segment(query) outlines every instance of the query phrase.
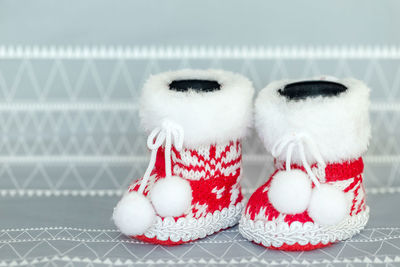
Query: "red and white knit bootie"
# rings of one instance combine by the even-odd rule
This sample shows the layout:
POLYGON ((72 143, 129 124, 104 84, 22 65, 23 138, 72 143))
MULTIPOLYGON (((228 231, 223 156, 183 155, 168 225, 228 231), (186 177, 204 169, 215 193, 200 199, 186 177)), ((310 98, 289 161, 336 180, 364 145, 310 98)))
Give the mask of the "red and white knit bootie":
POLYGON ((352 79, 339 80, 334 78, 322 78, 309 81, 285 81, 273 82, 260 92, 255 105, 255 113, 256 127, 268 151, 272 152, 276 169, 267 182, 257 189, 250 198, 240 222, 239 230, 244 237, 268 248, 286 250, 309 250, 319 248, 351 237, 363 229, 368 219, 369 210, 365 203, 365 195, 362 178, 364 165, 361 156, 367 149, 370 137, 370 128, 368 111, 369 103, 369 90, 362 82, 352 79))
POLYGON ((143 178, 135 181, 114 209, 113 220, 123 234, 148 242, 169 245, 175 245, 193 241, 234 225, 238 223, 243 209, 240 181, 241 175, 241 138, 244 137, 251 123, 253 87, 249 80, 240 75, 218 70, 183 70, 164 73, 150 77, 144 86, 141 99, 140 116, 143 128, 150 133, 147 142, 148 147, 151 151, 151 159, 143 178))

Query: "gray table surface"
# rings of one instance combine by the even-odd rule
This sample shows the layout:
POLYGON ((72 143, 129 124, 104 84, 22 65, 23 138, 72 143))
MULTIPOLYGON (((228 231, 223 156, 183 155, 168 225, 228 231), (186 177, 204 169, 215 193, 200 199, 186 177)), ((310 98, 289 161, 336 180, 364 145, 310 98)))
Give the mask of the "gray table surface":
POLYGON ((399 212, 400 194, 369 192, 368 203, 371 209, 371 217, 366 229, 352 239, 321 249, 309 252, 288 252, 267 250, 246 240, 239 234, 237 226, 194 242, 174 247, 148 244, 122 236, 115 227, 110 218, 113 207, 119 199, 118 195, 74 196, 6 196, 1 199, 0 210, 0 266, 8 265, 61 266, 108 266, 112 265, 143 266, 160 265, 215 266, 225 264, 232 266, 288 265, 347 266, 381 265, 396 266, 400 265, 400 217, 399 212))

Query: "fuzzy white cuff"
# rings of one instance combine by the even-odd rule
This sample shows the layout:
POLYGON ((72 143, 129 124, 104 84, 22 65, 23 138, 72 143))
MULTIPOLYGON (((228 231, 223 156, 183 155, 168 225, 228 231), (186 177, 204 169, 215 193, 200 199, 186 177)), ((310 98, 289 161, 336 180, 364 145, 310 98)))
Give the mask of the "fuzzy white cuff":
POLYGON ((188 69, 184 70, 167 72, 151 76, 144 85, 140 101, 140 109, 139 113, 142 125, 146 131, 151 131, 156 127, 161 126, 163 119, 170 119, 184 128, 184 145, 188 147, 192 147, 235 140, 244 137, 252 122, 252 99, 254 91, 252 84, 249 80, 241 75, 219 70, 195 70, 188 69), (184 80, 187 79, 196 79, 217 81, 221 86, 220 90, 208 92, 197 92, 193 90, 182 92, 170 90, 169 85, 173 80, 184 80))
MULTIPOLYGON (((298 82, 298 80, 289 80, 277 81, 270 84, 260 92, 256 100, 255 107, 255 122, 257 130, 267 149, 270 152, 275 143, 283 136, 288 134, 305 132, 312 138, 323 158, 327 163, 332 162, 340 162, 351 159, 357 158, 363 154, 367 149, 370 137, 369 106, 369 95, 370 89, 362 82, 352 78, 340 80, 335 78, 329 78, 329 80, 345 85, 348 89, 336 96, 326 97, 319 96, 298 100, 288 100, 282 95, 277 92, 289 83, 298 82)), ((292 163, 301 163, 300 154, 295 149, 292 156, 292 163)), ((286 156, 286 148, 277 160, 284 161, 286 156)), ((306 152, 306 156, 308 160, 313 161, 313 157, 306 152)))

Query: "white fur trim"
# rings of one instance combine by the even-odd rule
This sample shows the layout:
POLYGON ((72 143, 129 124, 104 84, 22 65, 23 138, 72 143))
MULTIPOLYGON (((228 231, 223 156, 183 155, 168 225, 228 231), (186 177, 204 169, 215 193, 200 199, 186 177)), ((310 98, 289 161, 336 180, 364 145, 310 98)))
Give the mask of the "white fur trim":
POLYGON ((156 219, 155 211, 149 200, 143 195, 136 192, 130 192, 125 194, 114 209, 113 215, 113 219, 115 224, 123 234, 130 236, 134 236, 143 234, 144 232, 152 226, 156 219))
MULTIPOLYGON (((278 93, 278 89, 282 89, 285 85, 297 81, 295 80, 287 80, 274 82, 270 84, 260 92, 256 100, 255 107, 255 122, 258 132, 268 151, 270 151, 276 142, 286 134, 305 132, 313 139, 323 158, 327 162, 339 162, 356 158, 362 155, 367 149, 370 137, 370 126, 368 110, 369 106, 369 88, 362 82, 351 78, 341 80, 332 78, 334 81, 345 85, 348 89, 337 96, 329 97, 314 97, 301 100, 294 100, 290 101, 278 93)), ((292 157, 292 162, 302 164, 298 151, 294 149, 292 157)), ((287 147, 282 154, 278 157, 278 160, 285 161, 287 147)), ((310 163, 314 162, 314 158, 306 150, 306 156, 310 163)))
POLYGON ((179 218, 175 221, 174 217, 167 217, 163 219, 157 215, 156 222, 144 235, 148 238, 156 238, 159 240, 164 241, 169 239, 174 242, 178 242, 180 241, 187 242, 206 237, 206 236, 235 225, 239 222, 243 208, 243 203, 239 203, 222 209, 221 211, 218 210, 213 213, 208 213, 203 217, 197 219, 192 217, 191 218, 183 217, 179 218))
POLYGON ((172 217, 177 217, 182 215, 190 209, 192 200, 192 190, 190 185, 188 181, 177 176, 173 176, 168 178, 163 178, 156 182, 153 186, 150 192, 150 198, 153 205, 158 215, 165 217, 171 216, 172 217))
POLYGON ((247 129, 251 126, 252 108, 252 99, 254 90, 250 81, 242 75, 220 70, 193 70, 188 69, 184 70, 167 72, 152 76, 148 80, 145 84, 142 93, 140 103, 140 116, 142 124, 146 131, 150 131, 161 125, 162 122, 165 118, 171 120, 183 127, 185 136, 184 141, 185 146, 190 147, 194 147, 200 145, 224 142, 241 138, 247 133, 247 129), (214 80, 221 84, 221 89, 210 92, 196 92, 192 90, 185 92, 178 92, 169 89, 169 84, 174 80, 181 80, 183 79, 203 79, 214 80))
POLYGON ((243 236, 249 240, 267 247, 272 246, 278 248, 284 244, 293 245, 297 243, 300 245, 305 245, 310 244, 315 245, 320 243, 325 244, 345 240, 360 232, 365 226, 369 217, 369 209, 367 206, 367 209, 354 216, 350 216, 338 224, 330 226, 322 226, 316 223, 307 222, 303 224, 297 221, 290 224, 283 222, 278 223, 271 221, 261 221, 263 220, 253 221, 246 216, 242 216, 239 226, 239 231, 243 236))
POLYGON ((344 192, 330 184, 322 184, 318 187, 315 187, 312 194, 308 211, 309 216, 313 219, 313 221, 321 225, 334 225, 340 222, 349 214, 350 210, 350 203, 348 203, 344 192))
POLYGON ((290 214, 296 214, 304 212, 307 208, 309 204, 310 199, 312 190, 311 181, 307 174, 300 170, 293 169, 289 171, 280 171, 273 176, 270 187, 268 191, 268 196, 271 203, 274 207, 277 210, 281 213, 290 214))

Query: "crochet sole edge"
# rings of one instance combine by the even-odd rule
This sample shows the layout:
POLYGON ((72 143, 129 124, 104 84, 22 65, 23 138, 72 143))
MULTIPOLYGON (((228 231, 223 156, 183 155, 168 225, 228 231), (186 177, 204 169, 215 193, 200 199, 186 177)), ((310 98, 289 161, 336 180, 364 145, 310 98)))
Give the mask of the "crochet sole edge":
POLYGON ((310 222, 305 223, 295 222, 289 224, 285 222, 277 223, 270 221, 265 222, 260 220, 254 221, 244 216, 241 218, 239 226, 239 232, 246 238, 265 247, 272 247, 277 249, 294 245, 305 246, 327 245, 350 238, 361 231, 366 224, 369 218, 369 206, 365 210, 354 216, 350 216, 337 225, 329 226, 323 226, 310 222))
POLYGON ((193 218, 187 218, 183 217, 176 220, 172 217, 168 217, 162 218, 158 216, 154 225, 141 236, 136 238, 144 237, 145 240, 155 240, 166 241, 169 243, 184 243, 200 239, 219 231, 236 225, 239 221, 244 207, 243 202, 225 208, 220 211, 218 210, 213 213, 209 213, 205 216, 197 219, 193 218))

